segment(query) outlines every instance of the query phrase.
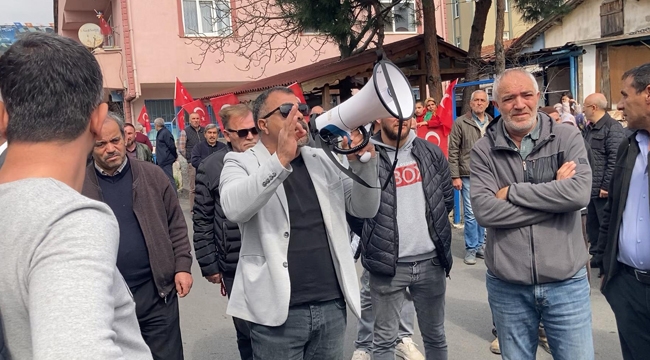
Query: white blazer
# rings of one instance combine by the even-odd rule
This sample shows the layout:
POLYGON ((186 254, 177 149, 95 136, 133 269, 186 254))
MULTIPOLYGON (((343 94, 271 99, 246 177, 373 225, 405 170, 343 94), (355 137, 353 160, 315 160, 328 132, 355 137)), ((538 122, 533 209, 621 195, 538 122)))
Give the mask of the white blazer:
MULTIPOLYGON (((227 218, 239 224, 241 232, 241 249, 232 291, 226 314, 255 323, 268 326, 279 326, 285 323, 288 315, 291 290, 287 258, 291 226, 286 196, 282 183, 291 173, 293 169, 284 169, 276 154, 271 155, 260 140, 257 145, 243 153, 230 152, 226 155, 220 182, 221 205, 227 218)), ((339 170, 326 156, 323 150, 309 147, 302 147, 300 151, 313 183, 321 208, 323 219, 328 236, 331 254, 339 284, 348 306, 358 318, 360 313, 360 298, 358 278, 350 248, 345 211, 360 218, 371 218, 376 215, 380 202, 380 189, 369 189, 354 182, 339 170)), ((369 184, 379 184, 376 157, 365 164, 358 161, 351 162, 350 168, 369 184)))

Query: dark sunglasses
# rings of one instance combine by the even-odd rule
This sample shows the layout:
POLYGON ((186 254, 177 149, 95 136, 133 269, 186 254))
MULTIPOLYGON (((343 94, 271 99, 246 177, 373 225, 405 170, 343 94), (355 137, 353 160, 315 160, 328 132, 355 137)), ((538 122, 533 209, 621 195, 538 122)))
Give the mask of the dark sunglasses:
POLYGON ((247 137, 250 132, 253 136, 254 136, 258 134, 258 132, 257 128, 253 127, 254 128, 236 130, 228 129, 226 129, 227 132, 232 133, 236 133, 239 138, 243 138, 247 137))
MULTIPOLYGON (((294 105, 294 104, 290 103, 286 103, 281 105, 264 116, 260 118, 265 119, 267 119, 277 111, 280 111, 281 116, 286 119, 294 105)), ((306 104, 299 104, 298 107, 298 111, 304 116, 309 116, 309 106, 306 104)))

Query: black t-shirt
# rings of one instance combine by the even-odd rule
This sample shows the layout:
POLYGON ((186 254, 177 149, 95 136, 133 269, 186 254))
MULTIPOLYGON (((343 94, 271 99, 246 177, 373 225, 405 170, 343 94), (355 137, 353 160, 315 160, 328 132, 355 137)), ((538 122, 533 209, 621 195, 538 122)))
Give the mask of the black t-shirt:
POLYGON ((129 287, 133 288, 151 279, 152 276, 148 251, 142 230, 133 210, 133 178, 129 160, 122 172, 114 176, 106 176, 96 171, 104 202, 112 209, 119 224, 120 238, 117 260, 117 266, 129 287))
POLYGON ((288 251, 288 268, 291 285, 291 293, 290 306, 333 300, 342 297, 331 254, 325 226, 316 192, 305 164, 301 155, 291 162, 293 171, 283 183, 286 194, 289 210, 291 229, 288 251))

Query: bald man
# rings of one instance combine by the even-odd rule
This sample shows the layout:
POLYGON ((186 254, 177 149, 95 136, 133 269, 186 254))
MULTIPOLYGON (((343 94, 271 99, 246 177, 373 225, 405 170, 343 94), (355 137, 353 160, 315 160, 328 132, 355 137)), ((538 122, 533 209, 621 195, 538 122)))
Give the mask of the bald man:
POLYGON ((607 202, 609 184, 613 174, 616 161, 616 155, 619 145, 625 136, 624 127, 607 113, 608 105, 606 97, 600 93, 595 93, 590 95, 585 99, 583 109, 588 124, 584 133, 586 145, 591 148, 592 155, 591 159, 592 179, 591 199, 587 209, 586 230, 590 245, 589 253, 593 255, 597 246, 600 225, 604 215, 603 211, 607 202))

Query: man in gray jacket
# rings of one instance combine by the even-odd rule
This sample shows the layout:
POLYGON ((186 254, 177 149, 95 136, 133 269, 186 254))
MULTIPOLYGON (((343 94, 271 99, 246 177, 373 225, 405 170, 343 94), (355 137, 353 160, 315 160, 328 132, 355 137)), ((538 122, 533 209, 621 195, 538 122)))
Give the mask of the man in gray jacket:
POLYGON ((488 298, 497 330, 503 359, 530 360, 535 359, 538 327, 543 318, 551 351, 556 359, 589 360, 594 358, 591 324, 590 291, 585 265, 588 257, 582 234, 580 209, 588 204, 590 196, 591 172, 583 139, 577 128, 557 124, 547 115, 536 112, 540 95, 536 79, 529 73, 520 69, 510 69, 494 81, 494 103, 503 116, 488 126, 485 137, 478 141, 471 152, 471 200, 475 215, 480 225, 487 228, 486 261, 488 298))
MULTIPOLYGON (((263 92, 254 102, 253 115, 261 142, 243 153, 232 152, 226 155, 220 181, 221 205, 228 219, 239 224, 241 231, 241 249, 227 314, 250 322, 250 333, 254 358, 259 360, 302 359, 305 354, 314 359, 342 359, 348 306, 357 317, 360 311, 358 279, 350 249, 346 213, 362 218, 374 217, 379 207, 381 189, 364 187, 342 174, 321 150, 306 146, 308 140, 307 125, 303 117, 309 115, 308 106, 299 103, 290 88, 278 87, 263 92)), ((373 145, 369 144, 360 152, 370 151, 372 158, 366 163, 360 162, 354 154, 349 156, 350 168, 368 183, 378 186, 377 161, 373 145)), ((352 147, 361 142, 361 136, 355 133, 352 137, 352 147)))

